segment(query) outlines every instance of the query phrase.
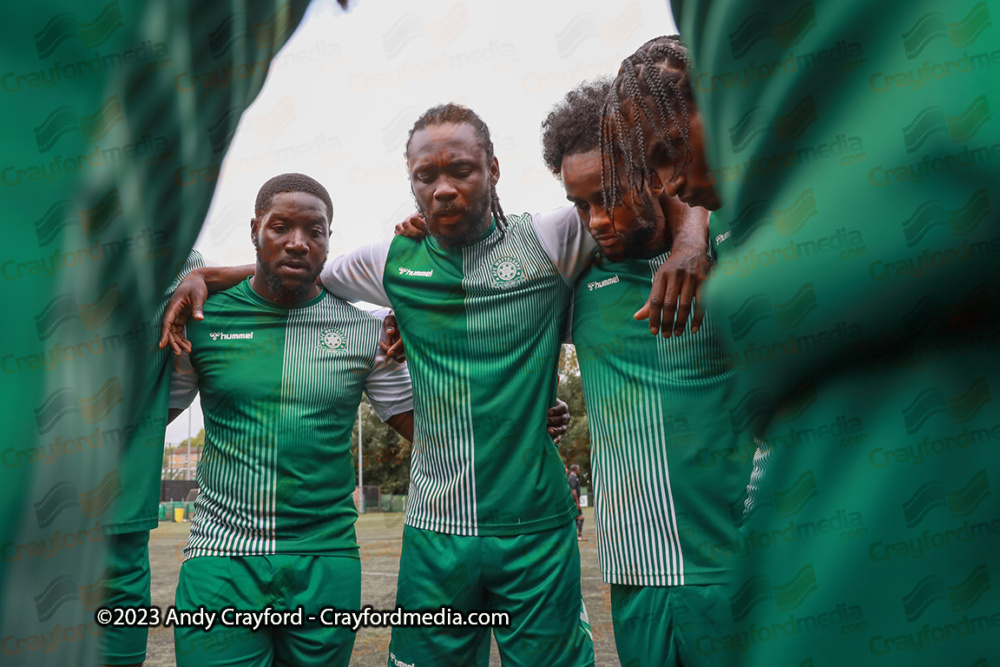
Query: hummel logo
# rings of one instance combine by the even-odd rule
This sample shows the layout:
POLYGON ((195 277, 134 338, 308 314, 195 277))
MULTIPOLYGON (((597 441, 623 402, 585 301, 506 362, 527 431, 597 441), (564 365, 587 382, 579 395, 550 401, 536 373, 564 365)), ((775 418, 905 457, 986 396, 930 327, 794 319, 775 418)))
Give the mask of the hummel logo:
POLYGON ((404 275, 420 277, 431 277, 433 273, 433 270, 423 271, 413 270, 403 267, 399 267, 399 274, 404 275))
POLYGON ((600 281, 591 282, 587 284, 589 291, 602 288, 611 285, 616 284, 620 282, 619 276, 616 273, 613 277, 600 281))
POLYGON ((241 339, 248 340, 253 338, 253 332, 245 333, 235 333, 231 334, 225 333, 213 332, 209 334, 213 341, 220 339, 225 340, 241 339))

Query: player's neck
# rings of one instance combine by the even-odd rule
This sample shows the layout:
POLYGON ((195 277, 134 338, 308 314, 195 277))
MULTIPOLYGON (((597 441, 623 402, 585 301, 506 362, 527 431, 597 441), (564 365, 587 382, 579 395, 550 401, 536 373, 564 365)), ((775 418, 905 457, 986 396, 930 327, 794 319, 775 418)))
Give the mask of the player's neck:
POLYGON ((651 237, 641 244, 631 250, 628 254, 627 259, 650 259, 658 256, 670 250, 672 246, 673 237, 663 224, 651 237))

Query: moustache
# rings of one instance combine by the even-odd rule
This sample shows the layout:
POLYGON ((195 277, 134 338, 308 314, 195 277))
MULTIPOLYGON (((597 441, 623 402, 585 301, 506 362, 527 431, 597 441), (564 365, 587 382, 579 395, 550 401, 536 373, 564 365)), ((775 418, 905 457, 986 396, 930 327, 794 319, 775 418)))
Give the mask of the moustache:
POLYGON ((446 204, 431 212, 431 217, 463 216, 468 214, 468 209, 464 207, 454 204, 446 204))

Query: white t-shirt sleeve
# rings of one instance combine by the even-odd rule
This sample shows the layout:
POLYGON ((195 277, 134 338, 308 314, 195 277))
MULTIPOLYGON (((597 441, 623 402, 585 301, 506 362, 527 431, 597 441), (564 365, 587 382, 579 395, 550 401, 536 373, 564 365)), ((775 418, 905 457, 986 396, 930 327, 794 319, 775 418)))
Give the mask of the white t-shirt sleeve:
POLYGON ((569 286, 573 286, 577 278, 587 266, 597 245, 581 220, 574 206, 567 206, 545 214, 537 214, 532 217, 535 230, 545 251, 569 286))
POLYGON ((169 408, 184 410, 190 406, 198 392, 198 377, 190 361, 189 355, 185 352, 179 357, 174 357, 173 362, 169 396, 169 408))
MULTIPOLYGON (((380 347, 375 357, 373 370, 366 379, 365 392, 369 402, 377 416, 383 422, 393 416, 413 409, 412 386, 406 363, 398 363, 386 356, 380 347)), ((372 314, 382 319, 392 311, 388 309, 372 310, 372 314)), ((380 330, 379 341, 386 342, 384 330, 380 330)))
POLYGON ((324 267, 320 277, 323 285, 330 293, 344 300, 353 302, 364 301, 381 306, 390 306, 382 281, 391 240, 385 242, 367 245, 328 261, 324 267))

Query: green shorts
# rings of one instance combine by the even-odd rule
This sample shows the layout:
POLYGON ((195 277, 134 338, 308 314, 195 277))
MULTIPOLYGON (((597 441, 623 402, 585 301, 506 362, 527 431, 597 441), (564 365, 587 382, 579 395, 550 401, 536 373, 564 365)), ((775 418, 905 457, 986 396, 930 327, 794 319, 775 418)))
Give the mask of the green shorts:
MULTIPOLYGON (((185 561, 181 568, 175 603, 178 611, 197 611, 199 607, 217 612, 227 607, 243 611, 262 611, 266 606, 276 611, 293 611, 302 606, 305 615, 318 614, 323 607, 334 607, 340 610, 360 610, 361 569, 357 551, 349 551, 337 556, 267 555, 236 557, 202 556, 185 561)), ((348 666, 355 639, 355 632, 346 627, 325 627, 318 622, 259 629, 226 626, 217 620, 210 630, 193 627, 174 627, 176 659, 178 667, 192 666, 235 665, 260 666, 287 665, 348 666)))
POLYGON ((613 626, 618 655, 622 667, 669 667, 680 664, 689 667, 726 665, 722 660, 731 659, 731 655, 705 655, 698 642, 704 643, 704 638, 715 638, 731 635, 733 623, 728 589, 722 585, 690 585, 666 587, 636 586, 612 584, 610 592, 613 626))
MULTIPOLYGON (((107 565, 107 577, 105 582, 103 599, 99 606, 106 607, 146 607, 151 603, 149 554, 148 547, 150 532, 146 530, 105 536, 107 565)), ((126 627, 108 626, 103 628, 100 640, 101 659, 105 665, 129 665, 143 662, 146 657, 148 629, 144 627, 126 627)))
MULTIPOLYGON (((583 667, 594 664, 593 642, 580 587, 580 556, 573 522, 551 530, 522 535, 478 537, 459 536, 405 527, 402 547, 396 603, 405 610, 435 610, 446 605, 459 612, 486 611, 509 612, 511 626, 492 628, 504 666, 512 667, 545 665, 583 667)), ((393 627, 388 666, 439 667, 489 664, 490 627, 393 627)))

